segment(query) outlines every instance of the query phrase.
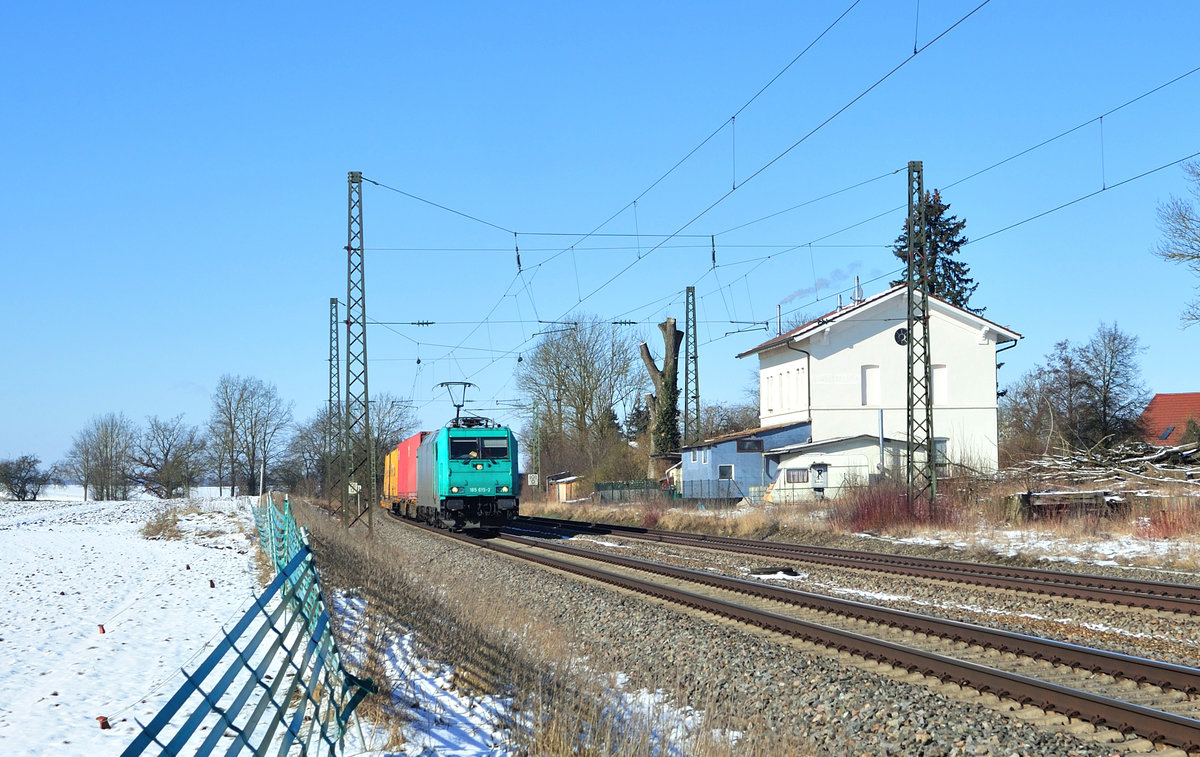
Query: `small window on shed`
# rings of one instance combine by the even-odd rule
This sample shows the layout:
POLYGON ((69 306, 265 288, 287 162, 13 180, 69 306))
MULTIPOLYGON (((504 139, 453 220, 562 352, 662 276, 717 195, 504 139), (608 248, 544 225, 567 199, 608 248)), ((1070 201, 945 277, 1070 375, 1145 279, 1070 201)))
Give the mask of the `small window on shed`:
POLYGON ((708 448, 701 449, 701 464, 707 465, 709 462, 709 452, 708 448))
POLYGON ((790 468, 786 470, 786 482, 790 484, 807 483, 809 479, 809 469, 805 468, 798 468, 796 469, 790 468))
POLYGON ((734 466, 731 464, 722 464, 718 466, 718 480, 732 480, 734 477, 734 466))
POLYGON ((737 441, 736 446, 737 452, 763 452, 763 441, 760 439, 743 439, 737 441))
POLYGON ((1175 426, 1174 425, 1167 427, 1165 431, 1160 435, 1159 440, 1166 440, 1171 434, 1175 430, 1175 426))
POLYGON ((698 459, 698 452, 696 449, 692 449, 690 455, 690 460, 692 463, 696 463, 698 459))

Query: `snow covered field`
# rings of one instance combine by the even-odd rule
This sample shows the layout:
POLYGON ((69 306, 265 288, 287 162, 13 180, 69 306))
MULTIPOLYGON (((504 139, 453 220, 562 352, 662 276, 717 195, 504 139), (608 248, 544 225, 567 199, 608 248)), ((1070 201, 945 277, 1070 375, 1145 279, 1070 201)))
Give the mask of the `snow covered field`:
POLYGON ((135 718, 146 723, 179 684, 178 671, 202 658, 221 626, 239 616, 256 590, 252 557, 253 528, 249 510, 238 510, 231 500, 198 500, 187 503, 195 512, 181 516, 178 525, 185 539, 150 542, 138 530, 156 513, 182 502, 0 502, 0 627, 0 751, 5 754, 104 755, 121 753, 136 732, 135 718), (113 729, 101 731, 97 717, 108 717, 113 729))
MULTIPOLYGON (((246 609, 259 590, 255 579, 253 518, 245 500, 217 499, 170 501, 85 502, 80 499, 24 503, 0 501, 0 589, 5 599, 0 611, 0 755, 119 755, 139 729, 135 721, 148 722, 181 683, 180 668, 192 669, 209 652, 223 625, 229 627, 246 609), (170 507, 178 514, 179 539, 151 540, 139 533, 144 524, 170 507), (101 730, 97 718, 104 716, 113 724, 111 730, 101 730)), ((355 734, 346 754, 441 755, 506 755, 510 750, 504 724, 510 721, 505 700, 460 696, 451 683, 453 670, 414 657, 411 636, 399 636, 388 651, 388 670, 411 717, 403 730, 403 744, 386 753, 381 748, 388 734, 364 726, 365 740, 355 734)), ((997 531, 981 537, 999 552, 1026 551, 1062 559, 1102 563, 1198 550, 1195 544, 1137 539, 1074 541, 1023 531, 997 531)), ((697 729, 699 713, 677 712, 647 692, 622 692, 629 711, 655 712, 670 721, 659 726, 664 732, 685 724, 688 731, 697 729)), ((352 627, 364 610, 360 599, 337 597, 342 616, 352 627)), ((954 543, 962 538, 940 533, 903 541, 954 543)))
MULTIPOLYGON (((255 537, 252 514, 244 500, 220 499, 177 501, 82 502, 76 501, 0 502, 0 585, 6 600, 0 607, 0 652, 6 662, 0 670, 0 755, 119 755, 144 723, 149 721, 181 683, 180 668, 193 669, 210 651, 222 627, 232 625, 258 593, 253 556, 255 537), (180 539, 148 540, 139 533, 145 523, 170 507, 179 512, 180 539), (101 731, 97 717, 107 717, 113 728, 101 731)), ((410 638, 399 638, 388 662, 393 672, 409 681, 408 695, 429 718, 417 718, 404 730, 405 745, 390 755, 502 755, 507 753, 489 724, 502 718, 503 702, 461 701, 447 684, 451 672, 412 657, 410 638)), ((371 753, 370 744, 350 743, 346 754, 371 753)), ((366 728, 367 740, 379 742, 385 735, 366 728)), ((352 621, 362 608, 351 603, 347 614, 352 621)))

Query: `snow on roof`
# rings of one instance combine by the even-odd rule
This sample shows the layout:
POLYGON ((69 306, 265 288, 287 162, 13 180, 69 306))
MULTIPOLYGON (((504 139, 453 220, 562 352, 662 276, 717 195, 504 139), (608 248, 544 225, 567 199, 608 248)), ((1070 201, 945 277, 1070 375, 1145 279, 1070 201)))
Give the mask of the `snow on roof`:
MULTIPOLYGON (((798 341, 830 324, 890 299, 904 295, 907 289, 903 284, 890 289, 842 308, 831 311, 791 330, 770 339, 736 356, 738 358, 749 356, 791 341, 798 341)), ((959 307, 946 302, 936 297, 928 297, 947 308, 993 329, 1000 335, 999 342, 1015 341, 1020 338, 1020 334, 959 307)))
POLYGON ((1159 446, 1171 446, 1179 444, 1182 436, 1186 430, 1189 418, 1200 424, 1200 393, 1175 393, 1171 394, 1156 394, 1142 413, 1141 418, 1144 428, 1144 441, 1159 446))

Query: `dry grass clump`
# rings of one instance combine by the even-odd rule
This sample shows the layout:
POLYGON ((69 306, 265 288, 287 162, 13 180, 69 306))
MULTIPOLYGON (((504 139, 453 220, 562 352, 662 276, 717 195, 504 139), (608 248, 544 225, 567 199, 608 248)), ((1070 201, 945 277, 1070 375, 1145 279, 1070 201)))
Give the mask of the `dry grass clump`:
POLYGON ((183 534, 178 525, 180 513, 176 507, 169 507, 154 515, 141 527, 140 532, 144 538, 154 540, 173 540, 182 538, 183 534))
POLYGON ((1184 496, 1166 496, 1162 497, 1136 497, 1131 506, 1131 516, 1138 536, 1150 539, 1172 539, 1195 534, 1200 532, 1200 498, 1184 496))
POLYGON ((842 530, 852 532, 886 532, 898 535, 909 535, 920 526, 950 526, 957 522, 958 509, 944 496, 931 506, 927 501, 910 500, 904 487, 897 483, 886 482, 873 485, 849 487, 832 505, 830 516, 831 524, 842 530))
MULTIPOLYGON (((612 696, 597 685, 594 674, 580 667, 572 643, 557 626, 531 621, 521 608, 497 601, 481 601, 482 585, 456 574, 447 556, 460 547, 448 544, 444 554, 409 554, 393 545, 365 537, 361 530, 345 531, 338 522, 313 509, 299 507, 293 512, 308 526, 325 593, 341 590, 364 598, 373 618, 363 674, 386 686, 387 679, 382 667, 383 652, 396 634, 415 630, 418 653, 455 668, 454 685, 467 695, 500 694, 513 700, 514 721, 497 725, 508 729, 520 753, 553 754, 642 755, 651 741, 667 752, 669 739, 612 714, 619 711, 612 696)), ((364 704, 363 715, 378 723, 395 723, 398 718, 393 702, 406 700, 403 682, 375 704, 364 704)))

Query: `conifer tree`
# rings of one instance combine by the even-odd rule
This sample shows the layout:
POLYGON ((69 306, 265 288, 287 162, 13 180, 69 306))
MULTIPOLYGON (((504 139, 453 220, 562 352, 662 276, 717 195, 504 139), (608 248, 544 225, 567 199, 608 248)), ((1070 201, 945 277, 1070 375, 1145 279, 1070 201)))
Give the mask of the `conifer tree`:
MULTIPOLYGON (((939 191, 935 189, 932 193, 926 191, 926 232, 927 250, 930 257, 929 283, 928 294, 980 316, 986 308, 970 308, 969 299, 979 285, 969 275, 969 265, 954 257, 968 240, 961 234, 967 222, 947 213, 950 206, 942 200, 939 191)), ((908 260, 908 234, 907 225, 895 242, 893 253, 906 265, 908 260)), ((902 277, 890 283, 893 286, 904 284, 906 280, 902 277)))

